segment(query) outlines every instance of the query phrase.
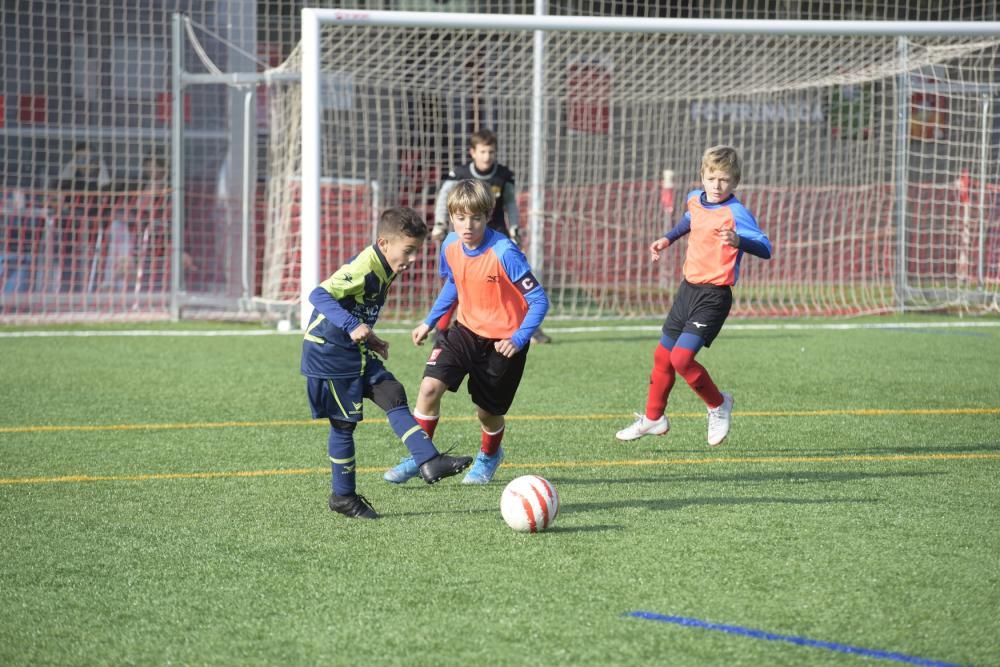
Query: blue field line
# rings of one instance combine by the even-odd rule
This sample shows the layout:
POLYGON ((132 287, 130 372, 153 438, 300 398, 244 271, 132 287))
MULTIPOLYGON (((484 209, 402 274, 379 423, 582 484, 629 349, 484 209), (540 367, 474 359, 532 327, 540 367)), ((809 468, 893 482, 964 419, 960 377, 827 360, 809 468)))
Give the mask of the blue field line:
POLYGON ((808 647, 821 648, 837 652, 857 655, 870 658, 887 660, 928 667, 961 667, 960 665, 917 657, 899 653, 866 648, 788 635, 784 635, 738 626, 715 623, 693 618, 660 614, 644 611, 627 612, 624 616, 719 631, 732 634, 770 641, 780 641, 808 647))

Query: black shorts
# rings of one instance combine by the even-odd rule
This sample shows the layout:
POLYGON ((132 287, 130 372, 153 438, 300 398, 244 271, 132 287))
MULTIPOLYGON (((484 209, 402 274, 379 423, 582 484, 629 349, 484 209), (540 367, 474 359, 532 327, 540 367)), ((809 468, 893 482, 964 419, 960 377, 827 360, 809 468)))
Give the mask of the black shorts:
POLYGON ((456 392, 468 374, 468 390, 474 404, 493 415, 505 415, 512 403, 524 370, 529 344, 509 358, 498 353, 493 345, 497 340, 479 336, 457 322, 451 328, 438 332, 433 349, 425 365, 424 376, 438 379, 447 385, 449 391, 456 392))
POLYGON ((705 347, 709 347, 720 331, 730 311, 732 304, 732 291, 730 286, 693 285, 683 279, 662 329, 663 334, 676 341, 682 333, 690 333, 703 338, 705 347))

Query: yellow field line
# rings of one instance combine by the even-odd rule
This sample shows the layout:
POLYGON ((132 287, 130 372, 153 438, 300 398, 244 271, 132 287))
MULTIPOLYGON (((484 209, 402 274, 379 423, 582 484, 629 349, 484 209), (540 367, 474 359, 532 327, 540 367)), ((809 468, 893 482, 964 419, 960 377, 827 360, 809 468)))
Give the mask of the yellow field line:
MULTIPOLYGON (((649 459, 627 460, 608 460, 504 464, 504 468, 540 470, 558 468, 562 469, 608 467, 671 466, 725 464, 881 462, 920 461, 1000 460, 1000 452, 994 453, 947 453, 880 455, 731 457, 649 459)), ((329 468, 300 468, 245 471, 233 471, 115 475, 76 475, 45 477, 0 478, 0 485, 15 485, 94 482, 124 482, 166 480, 240 478, 300 475, 329 474, 329 468)), ((357 469, 357 473, 382 473, 384 468, 362 467, 357 469)))
POLYGON ((315 474, 321 472, 329 473, 329 469, 321 468, 307 468, 303 469, 280 469, 249 471, 231 471, 209 472, 145 474, 123 475, 73 475, 49 477, 0 478, 0 485, 66 483, 81 482, 173 480, 178 479, 203 479, 236 478, 315 474))
POLYGON ((245 422, 230 421, 226 422, 155 423, 140 424, 74 425, 43 425, 8 427, 0 427, 0 433, 50 433, 73 432, 163 430, 215 429, 228 428, 235 428, 328 425, 328 422, 320 420, 273 420, 269 421, 245 422))
MULTIPOLYGON (((0 427, 0 434, 117 431, 217 429, 228 428, 249 428, 328 425, 325 420, 271 420, 239 422, 235 421, 213 422, 127 424, 88 425, 84 424, 56 425, 33 425, 0 427)), ((1000 407, 984 408, 920 409, 881 409, 875 408, 781 411, 736 411, 734 415, 753 417, 814 417, 837 416, 914 416, 980 415, 1000 414, 1000 407)), ((592 414, 588 415, 518 415, 506 417, 510 421, 525 421, 616 420, 628 417, 624 414, 592 414)), ((705 418, 705 412, 671 413, 670 419, 705 418)), ((475 417, 445 417, 441 421, 473 421, 475 417)), ((381 418, 366 422, 382 424, 381 418)))

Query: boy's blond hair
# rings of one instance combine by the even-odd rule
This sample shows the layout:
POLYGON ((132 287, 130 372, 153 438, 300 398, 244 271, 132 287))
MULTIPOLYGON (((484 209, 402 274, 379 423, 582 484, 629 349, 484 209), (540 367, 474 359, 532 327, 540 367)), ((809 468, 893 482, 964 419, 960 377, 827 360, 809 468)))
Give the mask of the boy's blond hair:
POLYGON ((460 212, 466 212, 474 215, 481 214, 488 217, 492 212, 495 203, 493 193, 483 182, 477 179, 467 179, 458 181, 455 187, 449 192, 447 202, 448 211, 450 215, 460 212))
POLYGON ((710 170, 718 170, 726 172, 733 178, 733 188, 738 184, 741 178, 742 165, 740 157, 737 151, 734 147, 727 145, 719 145, 708 148, 704 153, 702 160, 701 170, 700 174, 703 175, 710 170))

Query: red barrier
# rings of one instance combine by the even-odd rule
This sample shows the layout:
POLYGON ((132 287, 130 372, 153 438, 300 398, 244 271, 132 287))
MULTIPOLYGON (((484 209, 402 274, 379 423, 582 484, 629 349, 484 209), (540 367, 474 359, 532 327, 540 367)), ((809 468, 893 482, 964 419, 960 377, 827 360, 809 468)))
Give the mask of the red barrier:
MULTIPOLYGON (((86 313, 165 310, 171 290, 171 191, 89 192, 46 192, 9 189, 0 191, 0 314, 92 311, 86 313), (100 306, 89 305, 76 295, 104 295, 100 306)), ((754 314, 782 315, 855 312, 872 307, 871 298, 888 302, 896 281, 899 250, 894 188, 888 185, 843 188, 785 188, 745 185, 739 193, 776 246, 772 262, 745 261, 742 285, 759 286, 775 297, 754 305, 754 314), (852 290, 872 293, 861 297, 843 296, 852 290)), ((545 192, 545 239, 533 237, 525 215, 526 243, 542 243, 542 280, 565 303, 573 301, 588 312, 639 314, 664 311, 681 274, 684 247, 669 251, 665 261, 650 263, 647 245, 668 229, 682 212, 684 190, 676 191, 674 210, 662 211, 661 183, 653 180, 555 188, 545 192)), ((951 184, 912 184, 907 192, 906 279, 912 287, 974 289, 982 281, 991 286, 1000 282, 1000 186, 965 178, 951 184)), ((194 183, 187 188, 182 286, 189 293, 232 289, 234 241, 230 213, 209 184, 194 183)), ((375 217, 369 185, 324 183, 321 190, 320 276, 324 278, 371 242, 375 217)), ((299 209, 295 205, 280 237, 265 239, 267 212, 263 184, 258 189, 254 218, 256 257, 254 295, 259 293, 264 266, 275 267, 279 273, 267 282, 279 288, 264 297, 295 300, 299 293, 299 209)), ((427 243, 414 269, 392 294, 396 307, 421 310, 440 289, 435 244, 427 243)), ((429 212, 429 199, 407 200, 429 212)), ((521 195, 521 211, 528 210, 526 195, 521 195)))
POLYGON ((95 317, 127 312, 163 311, 169 301, 172 211, 170 191, 41 191, 5 189, 0 194, 0 314, 72 314, 95 317))

